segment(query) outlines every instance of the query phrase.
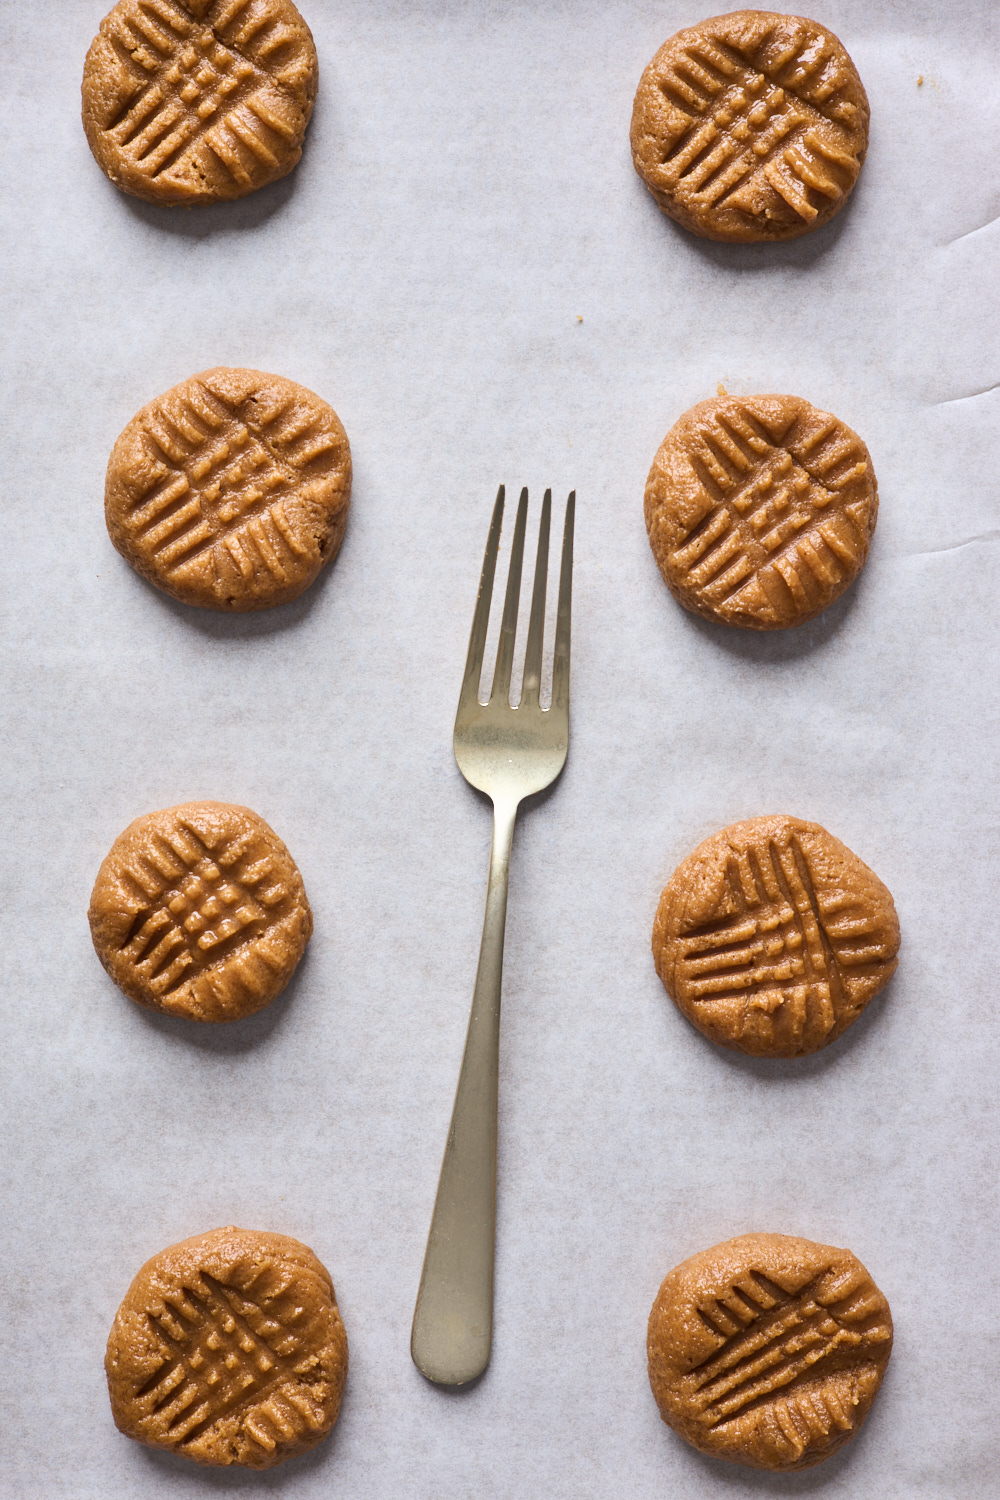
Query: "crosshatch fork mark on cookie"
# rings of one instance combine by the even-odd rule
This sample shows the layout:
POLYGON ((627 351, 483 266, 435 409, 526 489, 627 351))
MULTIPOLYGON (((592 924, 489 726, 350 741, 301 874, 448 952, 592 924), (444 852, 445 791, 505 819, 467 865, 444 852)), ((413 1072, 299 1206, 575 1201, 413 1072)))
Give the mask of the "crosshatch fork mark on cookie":
POLYGON ((859 1267, 832 1275, 825 1270, 792 1295, 754 1269, 736 1281, 726 1295, 697 1308, 699 1319, 720 1342, 713 1353, 696 1366, 691 1376, 703 1424, 713 1430, 758 1408, 778 1447, 790 1442, 801 1450, 810 1436, 826 1435, 835 1427, 850 1432, 855 1413, 841 1375, 871 1357, 867 1344, 878 1345, 889 1337, 881 1299, 859 1267))
POLYGON ((689 449, 690 464, 704 492, 706 511, 672 554, 679 578, 717 610, 740 609, 743 594, 758 583, 777 606, 789 591, 797 604, 808 607, 814 599, 856 572, 868 539, 868 507, 865 494, 869 466, 860 440, 832 416, 821 422, 795 419, 779 441, 773 438, 746 408, 733 404, 699 423, 689 449))
POLYGON ((748 1009, 773 1014, 783 1006, 790 1006, 800 1028, 808 1022, 825 1036, 835 1027, 845 1002, 844 990, 848 977, 875 974, 885 967, 886 957, 876 933, 875 922, 855 896, 841 890, 817 891, 801 843, 794 837, 781 847, 773 840, 760 850, 749 847, 733 854, 726 868, 725 883, 731 914, 701 924, 682 935, 678 980, 684 997, 699 1005, 742 1000, 748 1009))
POLYGON ((217 1281, 204 1271, 176 1292, 164 1294, 162 1304, 147 1311, 149 1326, 167 1350, 163 1363, 136 1394, 153 1437, 182 1446, 193 1443, 210 1426, 229 1415, 242 1412, 242 1429, 267 1452, 274 1452, 278 1442, 291 1440, 323 1426, 323 1412, 302 1381, 310 1362, 302 1360, 303 1341, 296 1327, 306 1313, 284 1294, 292 1283, 264 1264, 248 1287, 240 1288, 217 1281), (266 1311, 252 1291, 266 1286, 268 1302, 283 1301, 282 1312, 266 1311))
POLYGON ((282 86, 281 72, 297 39, 272 6, 255 4, 250 0, 217 0, 209 9, 210 25, 195 22, 178 0, 127 0, 110 14, 103 32, 136 87, 104 131, 127 160, 150 181, 188 163, 205 182, 222 177, 247 190, 257 178, 269 176, 297 142, 301 129, 296 110, 284 106, 291 96, 282 86))
POLYGON ((662 160, 676 191, 700 212, 728 208, 754 212, 759 185, 767 184, 804 223, 813 223, 826 205, 845 196, 857 177, 859 162, 843 138, 858 125, 859 109, 847 96, 850 75, 830 38, 805 37, 771 55, 769 31, 747 54, 719 38, 700 34, 675 55, 656 81, 665 99, 684 123, 672 130, 673 139, 662 160))
MULTIPOLYGON (((143 977, 160 1000, 201 971, 217 965, 250 938, 260 938, 276 921, 292 897, 285 880, 275 876, 275 863, 258 839, 248 834, 210 848, 188 822, 180 822, 166 835, 151 835, 140 856, 133 856, 122 873, 142 903, 121 949, 138 975, 143 977)), ((269 959, 266 944, 257 944, 257 956, 266 963, 269 959)))
POLYGON ((231 565, 247 578, 261 568, 282 584, 308 552, 284 506, 295 487, 310 477, 310 465, 337 450, 337 437, 321 429, 313 413, 301 409, 290 396, 273 406, 248 400, 233 408, 199 382, 189 382, 182 397, 169 392, 146 416, 143 431, 153 482, 136 497, 127 521, 134 545, 169 575, 212 553, 219 573, 218 546, 227 551, 231 565))

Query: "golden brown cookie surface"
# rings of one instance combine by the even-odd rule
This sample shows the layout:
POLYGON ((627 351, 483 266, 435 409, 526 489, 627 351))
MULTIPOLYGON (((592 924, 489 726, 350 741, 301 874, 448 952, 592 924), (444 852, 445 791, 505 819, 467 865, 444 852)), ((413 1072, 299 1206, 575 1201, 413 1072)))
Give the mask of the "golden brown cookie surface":
POLYGON ((647 1347, 650 1384, 664 1421, 701 1452, 760 1468, 779 1471, 805 1469, 830 1456, 862 1426, 883 1377, 892 1346, 892 1321, 887 1303, 860 1262, 848 1251, 781 1234, 750 1234, 719 1244, 686 1260, 666 1276, 650 1313, 647 1347))
POLYGON ((317 90, 317 60, 312 36, 292 0, 120 0, 104 19, 86 57, 82 90, 84 127, 93 155, 110 180, 130 194, 154 203, 191 205, 238 198, 287 174, 298 162, 317 90))
POLYGON ((329 1275, 310 1249, 291 1237, 229 1226, 174 1244, 149 1260, 134 1279, 116 1315, 109 1338, 105 1362, 113 1417, 120 1431, 151 1446, 169 1449, 202 1464, 268 1468, 317 1445, 337 1421, 348 1365, 347 1340, 329 1275))
POLYGON ((878 513, 877 486, 866 444, 846 424, 795 396, 715 397, 688 409, 664 438, 650 470, 645 493, 645 519, 651 547, 667 586, 685 608, 706 618, 745 628, 769 630, 801 624, 819 614, 849 586, 866 560, 878 513))
POLYGON ((668 39, 646 68, 634 99, 631 138, 634 165, 664 212, 695 233, 716 240, 741 242, 791 239, 825 223, 841 208, 856 180, 867 149, 869 108, 864 89, 848 54, 834 34, 814 21, 792 15, 743 10, 709 19, 668 39))
POLYGON ((654 924, 652 945, 656 969, 669 995, 692 1024, 718 1044, 756 1056, 794 1057, 816 1051, 840 1036, 888 981, 896 967, 900 937, 898 919, 890 892, 862 861, 820 825, 785 816, 769 816, 735 823, 704 841, 678 866, 662 893, 654 924))
POLYGON ((199 801, 140 816, 123 831, 102 864, 91 897, 89 919, 95 948, 107 972, 127 996, 146 1007, 202 1021, 226 1021, 253 1013, 271 1002, 289 981, 312 933, 312 915, 298 870, 283 842, 261 818, 245 807, 199 801))
POLYGON ((351 485, 351 458, 347 437, 334 410, 311 391, 287 379, 248 369, 216 368, 195 375, 144 406, 120 434, 109 460, 105 491, 105 515, 111 541, 134 568, 161 590, 188 604, 234 612, 252 611, 288 602, 300 595, 339 550, 346 525, 351 485))

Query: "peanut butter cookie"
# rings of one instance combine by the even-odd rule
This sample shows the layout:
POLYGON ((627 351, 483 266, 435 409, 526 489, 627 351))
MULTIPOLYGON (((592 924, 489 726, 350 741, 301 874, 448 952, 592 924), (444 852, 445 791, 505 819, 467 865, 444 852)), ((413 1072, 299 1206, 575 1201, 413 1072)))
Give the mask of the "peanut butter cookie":
POLYGON ((311 32, 291 0, 120 0, 104 19, 86 57, 82 90, 84 127, 90 147, 105 176, 132 196, 164 205, 192 205, 239 198, 289 173, 298 162, 317 90, 317 60, 311 32))
POLYGON ((685 608, 710 620, 765 631, 798 625, 816 617, 848 587, 865 563, 878 512, 877 486, 868 450, 858 435, 837 418, 794 396, 769 395, 738 398, 729 395, 704 401, 687 411, 667 434, 656 455, 645 488, 645 519, 651 547, 667 586, 685 608))
POLYGON ((105 492, 106 523, 112 542, 133 567, 157 587, 185 603, 231 612, 253 611, 288 602, 302 593, 339 549, 346 525, 351 485, 351 458, 347 437, 334 410, 311 391, 287 379, 248 369, 214 368, 192 377, 144 406, 119 436, 109 460, 105 492))
POLYGON ((650 1314, 647 1346, 650 1383, 664 1422, 701 1452, 761 1469, 788 1471, 808 1468, 831 1456, 860 1429, 882 1381, 892 1347, 892 1323, 888 1305, 863 1266, 849 1251, 777 1234, 746 1234, 695 1255, 671 1271, 662 1284, 650 1314))
POLYGON ((735 823, 704 841, 679 865, 662 893, 654 923, 652 945, 656 969, 669 995, 691 1023, 719 1045, 758 1056, 795 1057, 819 1050, 839 1037, 887 982, 896 968, 900 931, 892 896, 875 874, 842 843, 817 824, 785 816, 769 816, 735 823))
POLYGON ((266 1006, 286 987, 312 934, 312 916, 298 869, 283 842, 261 818, 245 807, 212 802, 194 802, 148 814, 134 820, 117 839, 102 864, 91 897, 89 918, 94 947, 107 972, 129 998, 148 1008, 203 1021, 220 1022, 246 1016, 266 1006))
POLYGON ((114 1422, 123 1433, 151 1446, 168 1449, 204 1465, 267 1468, 314 1447, 329 1433, 337 1419, 348 1366, 347 1340, 329 1275, 310 1249, 291 1237, 229 1226, 174 1244, 146 1262, 133 1281, 112 1325, 105 1362, 114 1422))
POLYGON ((715 240, 738 242, 788 240, 823 225, 839 211, 855 183, 868 146, 869 104, 853 62, 835 35, 818 23, 792 15, 743 10, 709 19, 672 37, 662 46, 644 72, 635 97, 631 131, 633 163, 663 211, 693 233, 715 240))

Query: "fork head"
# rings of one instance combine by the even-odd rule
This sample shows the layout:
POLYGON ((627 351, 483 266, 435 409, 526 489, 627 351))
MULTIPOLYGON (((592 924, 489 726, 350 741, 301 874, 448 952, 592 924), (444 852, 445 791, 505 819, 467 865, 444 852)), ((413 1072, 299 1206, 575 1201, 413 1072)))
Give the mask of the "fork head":
POLYGON ((547 490, 542 504, 521 694, 516 708, 509 705, 528 503, 528 489, 522 489, 517 511, 497 656, 489 702, 480 704, 479 693, 506 491, 500 486, 487 543, 454 732, 454 750, 458 766, 468 782, 498 802, 516 806, 522 798, 550 786, 564 766, 568 748, 571 597, 575 491, 570 493, 566 504, 555 637, 551 704, 547 710, 540 706, 540 690, 552 491, 547 490))

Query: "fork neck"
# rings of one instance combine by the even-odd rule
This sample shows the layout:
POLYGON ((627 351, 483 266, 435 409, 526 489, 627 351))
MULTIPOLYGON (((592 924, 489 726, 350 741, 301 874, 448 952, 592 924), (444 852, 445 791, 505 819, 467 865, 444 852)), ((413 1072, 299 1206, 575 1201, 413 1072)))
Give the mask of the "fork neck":
POLYGON ((490 1026, 495 1048, 500 1008, 504 939, 512 842, 518 801, 498 798, 494 802, 494 821, 484 922, 473 1004, 473 1016, 470 1020, 470 1037, 478 1015, 491 1016, 490 1026))
POLYGON ((497 797, 494 801, 494 823, 491 849, 489 883, 491 890, 499 880, 505 884, 508 876, 514 828, 519 801, 497 797))

